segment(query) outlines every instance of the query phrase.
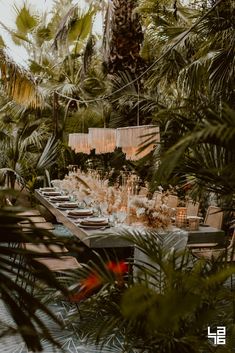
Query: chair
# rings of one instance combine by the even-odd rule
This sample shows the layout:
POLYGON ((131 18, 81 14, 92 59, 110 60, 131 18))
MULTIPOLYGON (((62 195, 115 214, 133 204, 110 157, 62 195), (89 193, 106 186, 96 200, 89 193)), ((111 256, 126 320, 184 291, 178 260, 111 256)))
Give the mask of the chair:
POLYGON ((53 253, 59 254, 60 253, 64 254, 68 252, 68 249, 66 248, 67 247, 50 244, 47 246, 43 244, 29 243, 22 243, 21 246, 24 249, 30 251, 34 251, 32 252, 39 253, 34 255, 35 256, 39 255, 40 256, 44 253, 49 253, 51 252, 53 256, 53 253))
MULTIPOLYGON (((221 229, 223 217, 223 213, 219 207, 211 206, 209 206, 206 215, 204 222, 204 224, 210 226, 214 228, 221 229)), ((197 243, 187 244, 187 248, 193 251, 196 250, 203 251, 203 249, 206 251, 217 247, 219 244, 218 242, 214 242, 208 243, 200 242, 202 243, 197 243)))
POLYGON ((148 192, 148 189, 145 187, 141 187, 138 194, 140 196, 147 196, 148 192))
POLYGON ((214 206, 209 206, 205 217, 204 224, 215 228, 221 229, 222 225, 223 218, 223 214, 222 210, 218 207, 214 206))
POLYGON ((216 260, 224 254, 226 256, 225 259, 223 259, 224 262, 226 258, 226 261, 235 261, 235 255, 234 251, 235 241, 235 231, 234 229, 232 237, 228 246, 226 247, 221 248, 195 249, 192 250, 192 254, 196 257, 199 258, 203 258, 208 260, 212 260, 212 259, 216 260))
POLYGON ((171 208, 176 208, 178 204, 178 196, 174 195, 169 195, 166 200, 166 205, 171 208))
MULTIPOLYGON (((27 232, 32 230, 32 227, 42 227, 42 228, 50 230, 54 229, 54 227, 52 224, 48 225, 44 217, 42 217, 39 211, 35 209, 31 209, 31 210, 22 211, 16 214, 23 219, 17 224, 21 227, 23 232, 27 232)), ((19 243, 15 243, 9 242, 8 244, 9 246, 14 248, 19 246, 19 243)), ((15 255, 13 256, 13 263, 16 259, 15 255)))
POLYGON ((37 258, 36 261, 44 265, 50 270, 54 272, 64 271, 67 270, 74 270, 80 268, 81 268, 81 266, 75 257, 71 256, 63 256, 59 258, 37 258))
MULTIPOLYGON (((61 271, 72 270, 76 269, 81 268, 81 266, 75 257, 71 256, 67 256, 68 250, 66 247, 57 245, 50 244, 47 246, 43 244, 26 243, 22 243, 21 246, 24 250, 33 251, 32 257, 35 261, 34 262, 34 267, 37 268, 37 263, 45 265, 50 271, 55 272, 59 274, 61 271), (56 257, 59 255, 61 257, 56 257)), ((34 275, 33 277, 33 270, 29 275, 28 279, 32 278, 32 282, 36 281, 35 280, 34 275)), ((26 290, 28 284, 26 279, 26 282, 21 284, 26 290)), ((18 281, 20 271, 18 271, 16 282, 18 281)), ((18 261, 20 262, 23 260, 22 255, 18 261)), ((33 293, 34 288, 32 285, 31 289, 31 293, 33 293)))
POLYGON ((54 230, 55 228, 53 224, 45 221, 46 222, 30 223, 21 223, 23 233, 24 232, 31 232, 33 228, 34 229, 37 228, 47 230, 54 230))
POLYGON ((155 191, 152 197, 153 201, 154 199, 155 205, 157 205, 161 204, 162 197, 162 193, 160 192, 155 191))
POLYGON ((187 213, 187 217, 193 216, 197 216, 198 214, 199 206, 199 202, 193 202, 192 200, 188 200, 190 201, 186 202, 187 213))
POLYGON ((41 216, 40 212, 38 210, 34 209, 30 210, 28 210, 17 213, 18 216, 23 217, 29 218, 32 217, 37 216, 41 216))

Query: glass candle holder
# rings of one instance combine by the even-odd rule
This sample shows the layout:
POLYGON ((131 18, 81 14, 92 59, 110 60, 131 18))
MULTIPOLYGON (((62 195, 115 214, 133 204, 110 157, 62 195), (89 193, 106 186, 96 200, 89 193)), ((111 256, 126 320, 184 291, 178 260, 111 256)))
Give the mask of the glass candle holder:
POLYGON ((177 207, 176 210, 176 227, 182 228, 186 228, 187 224, 187 208, 185 207, 177 207))
POLYGON ((199 228, 199 223, 200 217, 195 217, 197 216, 193 217, 194 216, 190 217, 189 216, 188 223, 188 229, 191 231, 198 230, 199 228))

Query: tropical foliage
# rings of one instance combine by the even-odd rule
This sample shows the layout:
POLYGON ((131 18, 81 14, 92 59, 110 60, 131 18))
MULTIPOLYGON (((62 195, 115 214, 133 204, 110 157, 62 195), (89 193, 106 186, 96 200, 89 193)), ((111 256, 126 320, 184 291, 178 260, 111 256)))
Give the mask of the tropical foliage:
MULTIPOLYGON (((234 209, 235 178, 234 141, 235 113, 235 55, 235 8, 233 0, 202 1, 140 0, 120 0, 91 2, 84 12, 71 0, 55 1, 50 15, 36 13, 26 4, 15 8, 16 16, 14 29, 2 25, 10 34, 16 44, 24 47, 30 56, 27 70, 19 67, 6 54, 4 40, 0 40, 1 99, 0 106, 0 166, 2 174, 8 176, 9 186, 14 187, 17 179, 30 190, 56 166, 65 167, 69 162, 70 155, 66 146, 68 132, 87 132, 89 127, 115 127, 154 123, 160 126, 161 143, 157 145, 155 151, 139 163, 130 163, 128 168, 135 168, 142 178, 152 178, 152 192, 160 185, 182 185, 196 200, 205 197, 205 193, 215 193, 219 204, 225 208, 234 209), (102 11, 105 31, 102 46, 100 35, 94 34, 93 25, 95 16, 102 11)), ((84 300, 79 304, 82 315, 77 328, 86 332, 87 338, 102 345, 119 337, 123 338, 123 351, 160 352, 164 353, 213 351, 222 352, 223 348, 210 346, 206 337, 208 323, 215 326, 223 320, 233 340, 234 309, 231 299, 232 294, 225 283, 235 270, 230 264, 196 262, 186 253, 168 252, 164 239, 158 233, 150 233, 144 241, 137 232, 128 237, 147 257, 151 264, 147 269, 145 263, 134 264, 134 282, 129 276, 123 263, 113 263, 100 258, 98 264, 84 265, 84 269, 68 278, 74 289, 71 300, 84 300)), ((3 297, 19 327, 25 317, 27 330, 20 333, 32 350, 40 349, 39 336, 51 338, 32 308, 27 303, 21 308, 19 299, 21 295, 25 302, 32 298, 6 275, 16 275, 16 266, 25 266, 16 262, 10 271, 7 256, 15 252, 21 253, 20 248, 13 249, 2 245, 0 251, 4 279, 0 286, 3 297), (42 328, 38 336, 32 338, 32 325, 42 328), (8 293, 13 289, 14 297, 12 301, 8 293)), ((25 240, 18 224, 21 219, 7 210, 1 210, 4 218, 0 215, 2 242, 6 242, 6 231, 20 242, 25 240), (9 228, 9 222, 15 226, 9 228)), ((85 155, 73 156, 80 164, 93 163, 95 167, 112 167, 118 161, 118 170, 126 162, 117 150, 113 155, 94 157, 84 163, 85 155)), ((60 288, 49 273, 44 282, 60 288)), ((35 299, 34 306, 53 316, 35 299)))
POLYGON ((1 134, 2 138, 0 143, 2 154, 0 164, 0 169, 1 175, 5 175, 8 179, 9 186, 14 189, 16 180, 24 187, 25 186, 36 182, 41 179, 46 181, 45 171, 49 170, 55 164, 59 151, 59 143, 50 134, 46 120, 38 119, 30 122, 30 114, 26 119, 26 114, 24 120, 14 122, 13 120, 3 120, 7 118, 3 116, 3 118, 1 125, 1 134))
POLYGON ((132 263, 134 277, 128 275, 127 266, 123 261, 115 262, 99 257, 96 261, 84 266, 83 269, 70 278, 74 292, 70 299, 79 303, 81 316, 69 317, 69 322, 77 326, 77 330, 87 337, 87 342, 95 342, 99 346, 105 346, 119 339, 122 343, 122 351, 129 352, 183 352, 220 351, 219 347, 211 345, 207 337, 207 326, 215 327, 223 324, 227 329, 227 338, 226 349, 232 347, 233 337, 233 326, 234 308, 232 303, 233 293, 228 285, 230 276, 234 273, 234 267, 230 264, 221 264, 221 260, 208 262, 194 260, 188 252, 172 251, 172 245, 175 240, 175 234, 161 234, 155 231, 147 233, 145 239, 140 232, 125 232, 121 234, 127 240, 135 245, 138 252, 143 254, 132 263))
MULTIPOLYGON (((30 288, 34 288, 36 291, 49 286, 57 289, 67 296, 67 291, 56 279, 55 275, 49 271, 47 267, 39 263, 35 259, 36 252, 24 249, 23 244, 29 243, 40 244, 44 244, 50 250, 50 245, 55 244, 62 248, 64 244, 63 239, 59 239, 50 232, 39 229, 32 226, 27 233, 23 232, 20 222, 28 220, 22 214, 23 208, 0 207, 0 225, 1 229, 0 248, 0 274, 1 278, 0 285, 0 291, 1 301, 7 308, 13 320, 11 324, 2 317, 0 322, 1 332, 1 336, 20 334, 30 350, 35 352, 42 350, 41 340, 45 340, 55 345, 59 346, 51 334, 49 329, 40 315, 41 312, 61 328, 62 324, 54 314, 35 296, 30 288)), ((6 190, 0 193, 1 201, 12 193, 6 190)), ((42 255, 46 257, 51 255, 50 251, 49 252, 42 255)))

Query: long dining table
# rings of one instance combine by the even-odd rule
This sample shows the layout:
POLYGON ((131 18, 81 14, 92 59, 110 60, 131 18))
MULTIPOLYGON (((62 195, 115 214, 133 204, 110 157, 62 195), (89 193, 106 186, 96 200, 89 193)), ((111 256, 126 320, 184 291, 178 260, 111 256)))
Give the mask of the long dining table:
POLYGON ((81 240, 84 244, 90 248, 120 248, 129 247, 133 245, 129 243, 120 236, 117 235, 120 231, 120 227, 108 227, 104 229, 84 229, 79 226, 75 219, 68 217, 66 210, 59 209, 54 202, 51 202, 49 197, 45 197, 40 190, 35 190, 35 195, 36 199, 54 215, 58 223, 62 223, 72 234, 81 240))
MULTIPOLYGON (((133 246, 133 244, 124 239, 120 234, 122 232, 126 229, 131 230, 131 227, 127 227, 123 225, 114 226, 101 229, 82 229, 76 221, 76 219, 70 218, 66 210, 59 209, 56 205, 56 203, 51 201, 49 197, 46 197, 40 189, 35 190, 35 196, 38 201, 55 216, 58 223, 62 223, 69 231, 87 246, 90 248, 124 248, 133 246)), ((175 232, 174 240, 171 246, 180 244, 180 248, 186 247, 188 240, 190 244, 194 243, 213 242, 220 243, 224 241, 224 231, 210 227, 199 227, 199 231, 184 231, 184 230, 175 228, 171 233, 175 232)), ((144 237, 144 232, 142 228, 143 235, 144 237)))

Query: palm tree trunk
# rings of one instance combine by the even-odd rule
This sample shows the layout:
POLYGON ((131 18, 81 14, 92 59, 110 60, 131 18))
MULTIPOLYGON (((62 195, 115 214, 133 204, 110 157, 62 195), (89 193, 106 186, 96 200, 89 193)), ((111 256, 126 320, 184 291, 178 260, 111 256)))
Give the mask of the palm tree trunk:
POLYGON ((143 66, 143 60, 140 56, 140 47, 143 40, 143 35, 139 15, 134 12, 136 5, 136 0, 113 0, 112 3, 113 7, 112 11, 111 28, 111 37, 109 45, 109 55, 107 63, 107 69, 110 74, 118 73, 120 71, 127 71, 133 75, 137 74, 143 66))

